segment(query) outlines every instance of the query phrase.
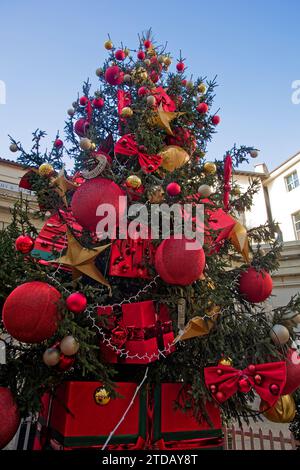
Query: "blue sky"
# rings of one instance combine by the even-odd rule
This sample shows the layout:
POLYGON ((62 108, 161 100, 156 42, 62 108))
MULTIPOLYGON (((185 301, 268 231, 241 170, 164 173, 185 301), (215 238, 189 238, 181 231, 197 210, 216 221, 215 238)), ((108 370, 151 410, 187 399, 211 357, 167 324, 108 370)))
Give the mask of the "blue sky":
POLYGON ((0 104, 0 157, 15 158, 8 150, 8 132, 19 139, 28 147, 30 143, 31 132, 38 127, 46 131, 52 140, 57 129, 63 129, 66 113, 85 79, 89 76, 96 87, 95 69, 100 66, 106 55, 103 43, 109 31, 115 44, 122 42, 130 47, 136 47, 137 33, 151 26, 159 42, 168 41, 169 48, 176 59, 180 48, 191 73, 195 76, 204 74, 211 78, 218 74, 218 84, 215 108, 219 107, 222 120, 208 153, 211 158, 220 157, 233 143, 254 145, 261 150, 260 157, 250 164, 265 161, 271 169, 300 149, 299 129, 300 125, 300 105, 292 104, 292 82, 300 78, 300 35, 299 31, 300 5, 299 0, 216 0, 212 2, 199 0, 146 1, 96 0, 50 0, 1 0, 0 9, 1 24, 0 31, 0 79, 6 83, 6 105, 0 104))

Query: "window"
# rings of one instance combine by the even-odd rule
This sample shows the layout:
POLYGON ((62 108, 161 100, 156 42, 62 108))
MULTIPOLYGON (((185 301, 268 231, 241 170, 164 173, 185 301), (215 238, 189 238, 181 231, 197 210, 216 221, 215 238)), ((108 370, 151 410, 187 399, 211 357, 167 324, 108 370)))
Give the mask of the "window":
POLYGON ((297 241, 298 240, 300 240, 300 211, 296 212, 298 213, 293 214, 293 219, 294 227, 297 241))
POLYGON ((286 185, 288 191, 292 191, 294 189, 299 186, 299 181, 297 173, 297 171, 295 170, 289 175, 285 177, 286 185))

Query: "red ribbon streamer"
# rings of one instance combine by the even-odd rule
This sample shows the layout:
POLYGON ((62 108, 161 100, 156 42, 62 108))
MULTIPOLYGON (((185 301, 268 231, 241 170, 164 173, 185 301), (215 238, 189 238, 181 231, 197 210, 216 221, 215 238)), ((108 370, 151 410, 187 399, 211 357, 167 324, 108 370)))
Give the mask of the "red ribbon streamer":
POLYGON ((212 392, 212 386, 216 387, 213 395, 218 403, 223 403, 237 392, 240 391, 240 383, 241 379, 245 379, 249 384, 249 390, 253 388, 264 401, 271 407, 277 402, 286 382, 286 362, 275 362, 256 365, 251 365, 243 370, 238 370, 232 367, 220 365, 212 367, 208 367, 204 369, 205 382, 208 389, 212 392))
POLYGON ((137 156, 139 163, 141 167, 145 173, 150 173, 155 171, 161 165, 162 161, 162 157, 159 155, 152 155, 146 154, 143 149, 142 151, 136 142, 133 134, 126 134, 118 140, 115 146, 115 153, 116 153, 128 156, 137 156))
POLYGON ((224 165, 224 188, 223 201, 224 209, 227 213, 229 209, 229 200, 231 187, 230 182, 232 174, 232 160, 231 155, 227 154, 225 158, 224 165))
POLYGON ((157 87, 156 89, 150 91, 153 96, 155 96, 158 107, 161 103, 162 104, 163 110, 169 112, 173 112, 176 110, 176 106, 174 102, 162 87, 157 87))

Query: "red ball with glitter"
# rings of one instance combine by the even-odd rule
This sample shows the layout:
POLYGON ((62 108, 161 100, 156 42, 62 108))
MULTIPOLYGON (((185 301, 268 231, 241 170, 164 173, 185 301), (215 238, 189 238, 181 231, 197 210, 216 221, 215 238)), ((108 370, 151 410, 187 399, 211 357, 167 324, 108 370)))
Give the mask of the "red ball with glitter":
POLYGON ((168 195, 173 197, 179 195, 181 192, 181 186, 179 184, 175 182, 171 182, 171 183, 167 185, 166 190, 168 194, 168 195))
POLYGON ((54 147, 57 148, 61 148, 63 145, 63 141, 60 139, 56 139, 54 142, 54 147))
POLYGON ((93 107, 96 109, 101 109, 104 105, 104 99, 100 97, 99 98, 95 98, 92 102, 93 107))
POLYGON ((206 103, 202 102, 201 104, 200 102, 196 108, 197 111, 201 114, 206 114, 208 111, 208 105, 206 103))
POLYGON ((122 61, 126 58, 126 54, 125 54, 124 50, 119 49, 119 51, 118 49, 115 53, 115 58, 120 61, 122 61))
POLYGON ((217 125, 219 124, 221 119, 220 118, 218 115, 214 115, 212 118, 212 123, 213 125, 217 125))
POLYGON ((139 52, 138 50, 137 56, 139 60, 144 60, 146 56, 144 51, 140 50, 139 52))
POLYGON ((145 48, 148 49, 152 46, 151 41, 149 40, 145 40, 144 43, 145 48))
POLYGON ((148 94, 149 92, 149 90, 145 87, 143 86, 139 88, 138 91, 138 95, 140 96, 144 96, 148 94))
POLYGON ((31 252, 34 246, 34 241, 30 236, 26 235, 21 235, 16 239, 15 243, 15 247, 17 251, 23 254, 27 254, 31 252))
POLYGON ((124 74, 122 70, 116 65, 113 66, 109 67, 108 67, 105 73, 105 80, 111 85, 119 85, 123 82, 124 76, 124 74))
POLYGON ((82 96, 79 100, 80 105, 82 106, 86 106, 88 103, 88 98, 86 96, 82 96))
POLYGON ((76 292, 69 295, 66 300, 66 306, 68 310, 74 313, 82 313, 86 308, 87 304, 87 300, 84 294, 83 294, 79 292, 76 292))
POLYGON ((185 66, 184 62, 181 61, 176 64, 176 68, 178 72, 183 72, 185 68, 185 66))

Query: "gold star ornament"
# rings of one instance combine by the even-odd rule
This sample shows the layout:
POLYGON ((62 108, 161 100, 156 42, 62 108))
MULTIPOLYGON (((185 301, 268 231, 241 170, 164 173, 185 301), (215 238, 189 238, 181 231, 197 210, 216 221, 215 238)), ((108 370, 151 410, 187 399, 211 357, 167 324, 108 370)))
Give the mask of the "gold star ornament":
POLYGON ((59 263, 72 268, 72 273, 74 281, 83 274, 106 286, 111 290, 110 284, 108 282, 102 274, 96 267, 94 263, 97 257, 105 250, 111 245, 109 244, 105 245, 91 249, 86 248, 82 247, 69 230, 67 230, 67 234, 68 246, 66 254, 51 262, 59 263))
POLYGON ((152 125, 156 125, 166 131, 168 135, 174 135, 172 130, 170 126, 170 122, 179 116, 183 115, 185 113, 181 112, 172 112, 164 111, 161 103, 157 110, 156 115, 151 119, 151 123, 152 125))
POLYGON ((67 207, 68 205, 67 201, 66 196, 67 191, 72 190, 74 190, 73 191, 77 189, 79 185, 72 182, 68 180, 65 176, 65 171, 63 167, 59 172, 57 176, 52 179, 51 183, 57 193, 61 198, 63 201, 65 206, 67 207))

